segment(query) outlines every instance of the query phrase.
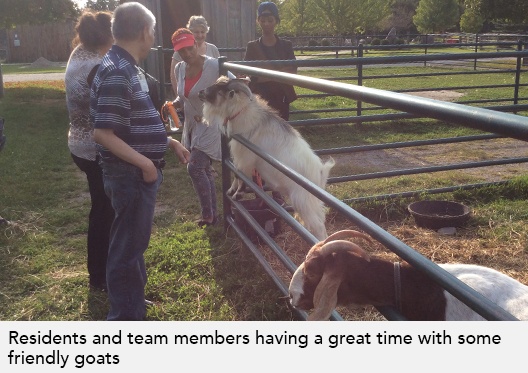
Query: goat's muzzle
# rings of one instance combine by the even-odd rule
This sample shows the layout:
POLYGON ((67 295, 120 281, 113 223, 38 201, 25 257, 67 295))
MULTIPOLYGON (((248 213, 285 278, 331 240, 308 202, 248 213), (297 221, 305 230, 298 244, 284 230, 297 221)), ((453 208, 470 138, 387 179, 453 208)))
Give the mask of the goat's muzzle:
POLYGON ((206 94, 205 90, 201 90, 198 95, 199 99, 202 101, 206 101, 206 94))

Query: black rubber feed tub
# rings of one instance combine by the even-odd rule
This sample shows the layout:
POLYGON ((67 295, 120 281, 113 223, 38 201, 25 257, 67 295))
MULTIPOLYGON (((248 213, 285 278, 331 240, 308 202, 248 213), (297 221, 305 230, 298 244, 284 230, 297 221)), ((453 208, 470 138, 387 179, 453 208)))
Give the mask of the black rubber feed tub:
POLYGON ((448 227, 459 227, 464 225, 468 220, 470 216, 470 211, 469 207, 457 202, 432 200, 414 202, 408 205, 408 210, 414 218, 417 225, 424 228, 437 229, 448 227))

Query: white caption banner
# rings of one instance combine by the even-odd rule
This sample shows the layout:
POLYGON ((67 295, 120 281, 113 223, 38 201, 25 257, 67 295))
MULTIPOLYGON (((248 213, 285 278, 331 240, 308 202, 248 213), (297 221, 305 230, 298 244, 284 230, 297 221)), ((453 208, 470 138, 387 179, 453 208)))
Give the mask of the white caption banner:
POLYGON ((528 336, 528 322, 216 322, 0 322, 0 372, 133 372, 140 371, 202 372, 206 371, 255 372, 321 371, 339 367, 352 371, 363 368, 377 371, 400 368, 408 372, 438 371, 448 369, 459 372, 465 370, 483 372, 515 371, 526 365, 524 354, 520 353, 526 344, 528 336))

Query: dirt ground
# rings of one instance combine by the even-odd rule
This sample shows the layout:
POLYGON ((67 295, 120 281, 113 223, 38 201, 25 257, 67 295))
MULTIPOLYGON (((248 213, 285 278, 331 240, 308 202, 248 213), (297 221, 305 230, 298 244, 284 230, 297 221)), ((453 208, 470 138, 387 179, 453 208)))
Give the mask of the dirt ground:
MULTIPOLYGON (((419 146, 421 147, 379 150, 350 154, 335 155, 331 156, 336 160, 336 166, 345 165, 353 160, 357 164, 361 164, 363 168, 368 169, 374 172, 388 171, 395 168, 402 169, 433 166, 469 162, 513 158, 528 157, 528 142, 512 139, 501 138, 495 139, 449 144, 419 146)), ((478 178, 483 182, 490 182, 506 180, 524 173, 528 172, 528 163, 517 163, 504 165, 490 166, 478 168, 470 168, 458 171, 478 178)))
MULTIPOLYGON (((396 167, 400 169, 407 168, 425 167, 448 164, 518 157, 528 157, 528 142, 512 139, 496 139, 447 144, 395 149, 380 150, 333 156, 338 166, 352 160, 358 164, 363 164, 365 169, 369 169, 373 172, 386 171, 396 167)), ((480 178, 482 182, 488 182, 505 180, 528 171, 528 163, 517 163, 517 164, 472 168, 461 171, 473 176, 480 178)), ((453 101, 463 96, 463 93, 452 91, 443 90, 441 91, 409 92, 410 94, 427 98, 446 101, 453 101)))

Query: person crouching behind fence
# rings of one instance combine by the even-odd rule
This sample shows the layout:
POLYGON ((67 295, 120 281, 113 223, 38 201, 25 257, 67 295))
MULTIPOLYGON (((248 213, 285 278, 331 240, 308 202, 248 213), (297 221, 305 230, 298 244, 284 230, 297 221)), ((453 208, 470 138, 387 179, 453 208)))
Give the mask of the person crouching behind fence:
POLYGON ((157 192, 162 180, 163 157, 168 147, 175 152, 182 163, 188 162, 189 152, 177 141, 167 136, 164 125, 149 95, 146 80, 137 65, 147 57, 154 42, 155 18, 151 11, 138 2, 127 2, 117 7, 113 13, 112 32, 115 43, 104 57, 94 79, 91 90, 90 116, 95 128, 94 137, 101 160, 105 190, 111 201, 115 211, 115 217, 111 229, 107 268, 107 281, 110 309, 106 320, 143 320, 146 315, 145 287, 147 282, 144 254, 148 246, 150 239, 157 192))
POLYGON ((198 197, 201 210, 201 217, 195 222, 201 226, 214 225, 217 220, 217 202, 215 180, 215 174, 212 164, 213 160, 221 161, 221 138, 220 123, 203 123, 203 104, 199 97, 200 91, 214 84, 220 76, 218 59, 199 54, 197 45, 194 35, 189 29, 179 28, 173 35, 171 39, 175 51, 179 53, 182 59, 175 67, 175 74, 177 82, 177 97, 173 104, 177 107, 183 107, 185 120, 183 125, 182 144, 190 151, 191 155, 187 168, 192 181, 193 187, 198 197))

